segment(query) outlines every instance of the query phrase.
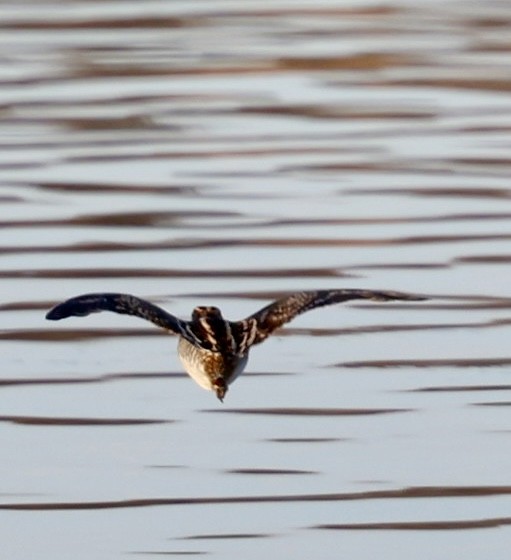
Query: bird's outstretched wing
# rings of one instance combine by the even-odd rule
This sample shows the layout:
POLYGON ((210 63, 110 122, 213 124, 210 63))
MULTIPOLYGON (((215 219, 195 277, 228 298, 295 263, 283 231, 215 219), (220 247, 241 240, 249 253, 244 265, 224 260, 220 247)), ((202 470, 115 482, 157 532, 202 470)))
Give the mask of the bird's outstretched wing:
POLYGON ((78 296, 67 300, 55 306, 45 315, 48 320, 58 320, 73 316, 86 316, 92 313, 103 311, 109 311, 121 314, 133 315, 149 321, 160 327, 180 335, 185 335, 186 323, 152 303, 129 294, 115 293, 92 293, 78 296))
POLYGON ((297 292, 276 301, 263 308, 240 322, 248 325, 255 321, 255 330, 251 344, 256 344, 262 342, 275 330, 304 312, 320 307, 357 299, 366 299, 378 301, 419 301, 428 299, 422 296, 414 295, 391 291, 379 291, 352 289, 341 289, 339 290, 325 290, 297 292))

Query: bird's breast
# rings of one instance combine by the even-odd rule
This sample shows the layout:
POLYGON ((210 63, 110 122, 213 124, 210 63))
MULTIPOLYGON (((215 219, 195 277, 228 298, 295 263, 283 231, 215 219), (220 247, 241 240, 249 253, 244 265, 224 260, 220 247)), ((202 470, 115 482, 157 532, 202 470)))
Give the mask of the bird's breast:
POLYGON ((233 382, 236 378, 244 369, 248 360, 248 353, 243 356, 232 356, 224 355, 219 352, 213 352, 196 346, 191 343, 182 337, 180 337, 178 345, 178 354, 181 362, 185 370, 199 386, 207 390, 214 390, 213 382, 221 377, 228 385, 233 382))

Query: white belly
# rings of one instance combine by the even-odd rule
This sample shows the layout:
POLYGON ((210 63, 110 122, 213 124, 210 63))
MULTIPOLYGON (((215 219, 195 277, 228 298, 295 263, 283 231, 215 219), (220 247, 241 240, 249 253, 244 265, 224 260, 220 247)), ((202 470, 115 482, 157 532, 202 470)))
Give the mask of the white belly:
POLYGON ((183 338, 179 338, 178 353, 181 362, 185 370, 196 383, 205 390, 214 390, 213 382, 216 378, 222 377, 225 381, 228 386, 243 372, 248 360, 248 353, 244 356, 240 357, 233 368, 229 370, 225 370, 222 361, 221 356, 215 353, 196 347, 183 338), (211 360, 218 366, 218 370, 211 371, 211 360))

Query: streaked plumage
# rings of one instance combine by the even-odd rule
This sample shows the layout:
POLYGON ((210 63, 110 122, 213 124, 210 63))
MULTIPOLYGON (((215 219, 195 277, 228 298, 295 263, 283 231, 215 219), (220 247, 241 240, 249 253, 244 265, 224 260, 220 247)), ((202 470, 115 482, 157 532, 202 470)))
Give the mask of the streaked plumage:
POLYGON ((222 401, 230 385, 246 366, 250 349, 254 345, 262 342, 279 327, 305 312, 320 307, 355 299, 366 299, 378 301, 417 301, 427 299, 421 296, 389 291, 379 291, 348 289, 297 292, 277 300, 241 321, 232 322, 224 319, 219 309, 215 307, 195 307, 189 321, 179 319, 156 305, 132 295, 117 293, 96 293, 77 296, 57 305, 46 314, 48 320, 58 320, 73 316, 85 316, 95 312, 106 311, 137 316, 153 323, 179 336, 178 355, 187 373, 203 388, 215 391, 217 397, 222 401))

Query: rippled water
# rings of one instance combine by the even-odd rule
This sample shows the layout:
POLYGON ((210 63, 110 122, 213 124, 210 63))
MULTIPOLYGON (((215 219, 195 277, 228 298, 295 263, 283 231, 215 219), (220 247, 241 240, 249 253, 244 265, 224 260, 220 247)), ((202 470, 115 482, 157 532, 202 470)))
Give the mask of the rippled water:
POLYGON ((510 370, 511 148, 511 8, 507 2, 292 2, 135 2, 111 1, 1 3, 0 8, 0 251, 1 441, 0 532, 3 558, 73 559, 205 555, 221 558, 409 558, 426 549, 428 559, 507 559, 511 527, 510 370), (145 322, 108 313, 54 324, 44 321, 45 311, 59 300, 93 290, 137 293, 186 318, 195 304, 217 304, 231 320, 244 317, 276 297, 295 290, 339 287, 381 288, 428 294, 429 302, 347 304, 305 314, 252 352, 248 368, 221 403, 183 374, 175 352, 176 341, 145 322))

